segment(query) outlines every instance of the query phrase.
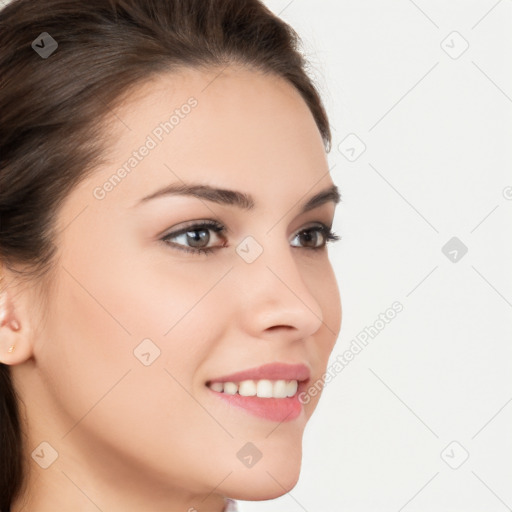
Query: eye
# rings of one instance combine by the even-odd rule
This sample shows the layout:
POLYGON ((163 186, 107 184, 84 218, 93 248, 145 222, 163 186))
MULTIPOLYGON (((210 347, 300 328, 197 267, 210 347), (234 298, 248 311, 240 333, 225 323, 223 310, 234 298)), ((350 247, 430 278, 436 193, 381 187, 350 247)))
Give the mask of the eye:
POLYGON ((208 247, 208 244, 212 238, 210 234, 211 230, 215 233, 215 237, 219 238, 218 235, 227 229, 219 223, 214 221, 202 221, 166 235, 161 240, 174 248, 187 252, 209 254, 213 252, 215 248, 219 248, 223 246, 208 247), (182 242, 171 242, 172 239, 182 242))
MULTIPOLYGON (((195 254, 211 254, 216 250, 227 246, 227 241, 225 237, 220 237, 219 235, 228 231, 224 226, 217 222, 212 220, 208 220, 187 226, 181 229, 167 234, 160 240, 172 248, 195 254), (219 245, 209 246, 213 237, 213 242, 216 238, 223 239, 223 243, 219 245), (216 234, 212 237, 211 232, 216 234)), ((296 247, 304 249, 319 250, 323 249, 328 241, 336 241, 341 239, 341 237, 332 232, 330 227, 320 222, 318 225, 302 229, 295 234, 293 240, 297 239, 302 240, 302 244, 297 246, 292 243, 292 247, 296 247)))
POLYGON ((298 247, 301 248, 308 248, 314 250, 319 250, 324 248, 329 241, 337 241, 341 239, 341 237, 334 233, 327 225, 321 223, 318 225, 300 230, 295 236, 295 238, 302 238, 304 245, 298 247))

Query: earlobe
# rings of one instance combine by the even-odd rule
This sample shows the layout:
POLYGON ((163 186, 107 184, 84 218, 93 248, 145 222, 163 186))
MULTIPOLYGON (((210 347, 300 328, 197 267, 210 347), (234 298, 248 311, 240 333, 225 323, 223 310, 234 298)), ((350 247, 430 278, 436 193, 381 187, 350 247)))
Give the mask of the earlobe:
POLYGON ((25 351, 20 349, 23 345, 22 341, 20 337, 21 326, 19 321, 16 317, 13 303, 7 290, 3 290, 0 294, 0 362, 6 364, 15 364, 27 359, 23 353, 25 351))
POLYGON ((21 363, 30 357, 30 349, 28 342, 25 338, 25 334, 21 332, 21 327, 19 323, 16 319, 9 321, 4 319, 0 324, 0 363, 11 365, 21 363))
MULTIPOLYGON (((8 322, 8 326, 14 331, 18 331, 20 327, 19 324, 19 323, 16 319, 12 319, 12 320, 8 322)), ((14 352, 16 346, 14 342, 9 348, 8 351, 8 353, 10 353, 14 352)), ((2 323, 3 322, 0 322, 0 328, 2 323)))

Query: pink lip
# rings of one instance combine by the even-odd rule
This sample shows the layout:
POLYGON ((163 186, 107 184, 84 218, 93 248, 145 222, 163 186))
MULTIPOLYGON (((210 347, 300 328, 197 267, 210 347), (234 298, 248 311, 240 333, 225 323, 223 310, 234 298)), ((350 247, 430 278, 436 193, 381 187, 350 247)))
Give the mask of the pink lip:
POLYGON ((293 397, 279 398, 261 398, 256 396, 246 397, 237 394, 233 395, 209 390, 222 400, 233 406, 241 408, 251 414, 271 421, 280 422, 292 421, 300 415, 303 409, 303 405, 299 400, 299 395, 306 387, 310 377, 310 372, 308 367, 302 364, 271 363, 254 368, 209 380, 207 384, 215 382, 240 382, 244 380, 259 380, 263 379, 274 380, 295 380, 299 381, 297 393, 293 397))
POLYGON ((304 381, 310 379, 310 371, 308 367, 303 364, 268 363, 261 366, 238 372, 229 375, 216 378, 209 380, 208 383, 219 382, 240 382, 244 380, 259 380, 263 379, 274 380, 291 380, 304 381))

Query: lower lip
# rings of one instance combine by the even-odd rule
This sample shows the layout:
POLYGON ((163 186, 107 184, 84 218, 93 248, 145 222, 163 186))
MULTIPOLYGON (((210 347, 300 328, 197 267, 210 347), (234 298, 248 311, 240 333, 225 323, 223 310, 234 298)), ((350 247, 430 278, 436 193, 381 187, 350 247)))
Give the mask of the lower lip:
POLYGON ((285 422, 294 420, 301 414, 303 407, 298 398, 298 393, 291 397, 283 398, 262 398, 255 396, 242 396, 238 394, 231 395, 226 393, 217 392, 208 388, 213 393, 220 398, 237 407, 245 409, 250 414, 275 422, 285 422))

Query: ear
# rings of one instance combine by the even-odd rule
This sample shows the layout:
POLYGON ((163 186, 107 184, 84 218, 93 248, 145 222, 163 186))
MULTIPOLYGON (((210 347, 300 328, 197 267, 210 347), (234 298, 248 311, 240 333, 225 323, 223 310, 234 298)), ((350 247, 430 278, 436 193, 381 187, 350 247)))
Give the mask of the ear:
POLYGON ((22 309, 21 297, 16 297, 13 288, 6 283, 6 277, 0 265, 0 362, 7 365, 15 365, 24 362, 32 356, 32 341, 30 337, 30 326, 29 319, 26 315, 26 310, 22 309))

